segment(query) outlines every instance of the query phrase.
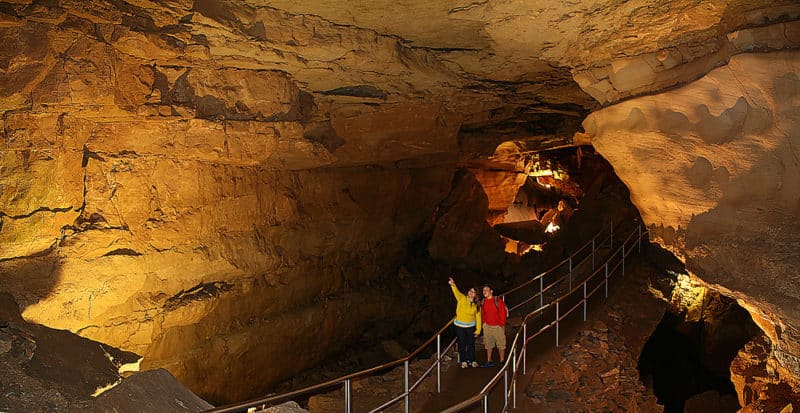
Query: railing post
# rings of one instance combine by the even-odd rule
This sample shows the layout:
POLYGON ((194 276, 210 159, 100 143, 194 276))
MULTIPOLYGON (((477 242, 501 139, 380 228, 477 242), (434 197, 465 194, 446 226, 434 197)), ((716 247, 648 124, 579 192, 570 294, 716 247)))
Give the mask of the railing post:
POLYGON ((508 369, 504 370, 504 406, 508 406, 508 369))
POLYGON ((345 385, 344 389, 345 393, 345 412, 347 413, 351 413, 351 382, 348 378, 343 385, 345 385))
POLYGON ((488 392, 483 398, 483 411, 484 413, 488 413, 488 392))
POLYGON ((625 257, 626 259, 625 250, 625 243, 623 240, 622 249, 621 247, 622 254, 621 258, 622 274, 624 277, 625 273, 625 257))
POLYGON ((559 345, 559 303, 560 302, 556 301, 556 320, 555 318, 556 326, 556 347, 560 346, 559 345))
POLYGON ((512 381, 512 404, 513 408, 516 408, 516 380, 512 381))
POLYGON ((572 288, 573 270, 572 261, 572 257, 570 254, 569 261, 569 289, 571 292, 572 288))
POLYGON ((522 356, 522 369, 523 375, 526 374, 526 366, 527 344, 527 322, 523 320, 523 325, 522 356))
POLYGON ((404 390, 405 394, 404 403, 404 409, 405 413, 409 413, 409 403, 410 399, 409 386, 409 361, 405 359, 404 366, 404 374, 405 378, 404 382, 404 390))
POLYGON ((437 393, 441 393, 441 334, 437 334, 437 345, 436 343, 437 349, 437 393))
POLYGON ((638 226, 638 253, 642 254, 641 253, 641 248, 642 230, 642 224, 641 222, 638 226))
MULTIPOLYGON (((516 360, 517 354, 517 350, 515 346, 512 350, 513 357, 512 368, 513 377, 512 375, 512 399, 514 408, 516 408, 516 384, 517 358, 516 360)), ((523 361, 527 355, 525 350, 526 346, 523 341, 523 361)), ((523 366, 524 368, 524 361, 523 366)), ((524 376, 524 371, 523 374, 524 376)))
POLYGON ((606 262, 605 265, 605 298, 608 298, 608 262, 606 262))
POLYGON ((592 270, 596 269, 595 268, 595 238, 593 238, 592 241, 592 270))
POLYGON ((610 249, 613 250, 613 216, 610 220, 610 241, 610 249))
POLYGON ((583 302, 584 306, 583 310, 583 321, 587 321, 587 284, 585 281, 583 284, 583 302))
POLYGON ((540 280, 540 294, 539 292, 540 298, 540 307, 538 308, 542 308, 543 306, 543 280, 544 276, 543 275, 539 278, 540 280))

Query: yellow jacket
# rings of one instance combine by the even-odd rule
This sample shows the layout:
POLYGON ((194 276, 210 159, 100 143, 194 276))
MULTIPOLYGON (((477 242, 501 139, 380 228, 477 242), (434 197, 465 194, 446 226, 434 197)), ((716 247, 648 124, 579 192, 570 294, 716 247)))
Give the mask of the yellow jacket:
POLYGON ((475 326, 476 328, 475 334, 480 334, 482 325, 481 320, 481 313, 476 303, 470 302, 469 298, 458 290, 454 283, 451 288, 457 301, 456 316, 454 324, 459 327, 470 327, 475 326))

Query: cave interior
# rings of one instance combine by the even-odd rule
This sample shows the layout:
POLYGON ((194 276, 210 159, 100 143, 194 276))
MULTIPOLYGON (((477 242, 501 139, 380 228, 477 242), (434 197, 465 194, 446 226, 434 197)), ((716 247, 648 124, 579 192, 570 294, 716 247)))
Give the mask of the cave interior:
MULTIPOLYGON (((631 392, 609 395, 619 410, 789 412, 800 409, 800 85, 800 5, 794 0, 540 2, 377 0, 368 4, 332 1, 246 0, 111 1, 16 0, 0 2, 0 135, 0 366, 0 410, 112 410, 128 404, 136 391, 150 408, 195 411, 298 388, 403 357, 453 317, 454 302, 446 280, 453 276, 462 288, 490 283, 496 291, 506 291, 564 259, 601 228, 643 224, 649 241, 631 273, 642 280, 649 326, 626 338, 625 322, 573 335, 582 343, 612 345, 620 365, 608 367, 631 392)), ((526 411, 551 411, 580 402, 589 389, 609 388, 605 371, 601 379, 569 376, 580 391, 526 389, 526 411)), ((324 399, 305 399, 304 408, 325 412, 324 399)), ((619 320, 638 312, 629 306, 619 320)))

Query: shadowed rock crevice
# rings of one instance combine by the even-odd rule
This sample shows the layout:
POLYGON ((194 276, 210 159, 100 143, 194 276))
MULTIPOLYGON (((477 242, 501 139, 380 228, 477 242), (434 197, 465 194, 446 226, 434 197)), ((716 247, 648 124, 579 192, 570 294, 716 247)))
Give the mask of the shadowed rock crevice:
POLYGON ((667 412, 682 412, 690 405, 694 412, 705 403, 707 409, 723 412, 735 412, 740 409, 736 391, 731 380, 731 365, 738 352, 744 348, 745 344, 760 333, 747 312, 729 298, 701 288, 698 293, 688 288, 679 287, 675 290, 680 297, 679 304, 670 308, 645 345, 639 358, 638 367, 642 379, 652 390, 667 412))
POLYGON ((373 86, 367 85, 358 85, 356 86, 346 86, 330 90, 319 92, 324 95, 336 95, 343 96, 362 97, 369 98, 386 99, 388 95, 385 91, 379 89, 373 86))

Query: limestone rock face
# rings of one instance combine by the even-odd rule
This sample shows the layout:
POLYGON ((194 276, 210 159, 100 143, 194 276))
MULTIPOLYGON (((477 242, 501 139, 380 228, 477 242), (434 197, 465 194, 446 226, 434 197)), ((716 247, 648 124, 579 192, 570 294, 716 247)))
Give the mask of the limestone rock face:
POLYGON ((489 200, 481 185, 474 174, 466 169, 460 169, 455 177, 451 194, 441 203, 428 247, 428 251, 431 257, 457 267, 466 268, 472 267, 488 274, 496 273, 511 256, 504 252, 504 244, 499 235, 485 220, 488 213, 489 200))
POLYGON ((194 412, 206 410, 212 408, 210 404, 199 398, 178 382, 165 369, 157 369, 134 374, 113 388, 103 393, 93 401, 92 410, 99 411, 111 411, 120 413, 167 410, 177 412, 194 412))
POLYGON ((756 337, 745 345, 734 359, 730 366, 731 380, 735 387, 738 397, 739 404, 743 407, 741 411, 746 413, 761 411, 792 411, 792 401, 796 406, 800 397, 800 392, 790 386, 787 382, 782 380, 775 367, 775 359, 770 357, 771 350, 769 340, 761 335, 756 337))
MULTIPOLYGON (((215 402, 239 400, 265 393, 271 384, 321 360, 359 337, 369 325, 385 330, 414 316, 408 298, 386 289, 373 291, 371 283, 390 285, 411 237, 428 228, 434 208, 448 193, 456 157, 459 117, 435 102, 391 102, 375 107, 360 100, 385 102, 374 89, 360 87, 313 95, 305 91, 336 89, 337 85, 307 84, 285 71, 275 70, 286 57, 264 64, 261 41, 239 32, 239 26, 201 5, 177 4, 151 9, 97 2, 66 2, 45 6, 22 2, 2 7, 2 116, 3 160, 0 170, 0 289, 16 296, 26 319, 73 332, 144 355, 143 368, 164 367, 190 387, 215 402), (344 96, 354 104, 331 105, 329 96, 344 96)), ((320 53, 332 53, 328 36, 313 41, 311 32, 319 23, 295 17, 296 25, 310 24, 306 42, 297 30, 295 39, 320 53)), ((396 41, 353 29, 349 47, 383 41, 381 53, 394 49, 396 41)), ((280 23, 290 18, 273 10, 263 12, 280 23)), ((341 33, 327 24, 331 37, 341 33)))
POLYGON ((369 6, 328 0, 310 3, 287 0, 269 0, 250 4, 268 4, 279 9, 321 17, 342 24, 366 28, 399 36, 413 46, 445 51, 444 58, 448 67, 466 71, 475 78, 505 82, 516 92, 503 98, 520 102, 534 97, 540 102, 578 104, 588 108, 596 103, 586 99, 586 94, 603 104, 687 82, 724 63, 730 55, 743 50, 781 49, 798 46, 798 22, 783 23, 800 18, 800 6, 790 1, 662 1, 650 2, 628 1, 548 1, 532 3, 523 1, 459 1, 437 4, 415 0, 400 2, 385 0, 370 2, 369 6), (777 23, 768 29, 755 27, 777 23), (582 90, 574 90, 575 82, 582 90))
MULTIPOLYGON (((0 369, 3 373, 0 377, 0 386, 3 390, 0 400, 5 411, 92 411, 93 397, 124 381, 122 372, 132 371, 141 359, 138 355, 122 351, 104 344, 78 336, 68 331, 54 329, 27 322, 21 317, 17 303, 7 293, 0 293, 0 369)), ((178 383, 167 373, 171 380, 165 379, 161 384, 174 386, 178 383)), ((172 396, 171 401, 178 395, 165 392, 161 396, 172 396)), ((191 398, 203 402, 190 392, 191 398)), ((156 395, 161 390, 153 390, 156 395)))
POLYGON ((597 150, 613 164, 618 175, 631 188, 631 197, 657 240, 686 262, 687 269, 739 300, 770 338, 777 364, 787 377, 797 376, 800 371, 800 306, 800 279, 796 270, 800 264, 800 225, 800 115, 797 110, 800 100, 800 54, 796 50, 761 54, 742 54, 734 56, 727 65, 680 89, 623 102, 589 115, 584 124, 597 150))
MULTIPOLYGON (((428 233, 463 236, 461 244, 434 239, 437 257, 456 261, 477 244, 488 249, 474 265, 489 268, 507 259, 483 211, 501 211, 522 183, 518 169, 499 172, 474 167, 474 179, 451 191, 455 171, 513 139, 532 151, 570 144, 585 114, 602 105, 686 83, 730 59, 725 71, 736 72, 737 64, 754 73, 726 80, 743 84, 741 93, 700 96, 705 108, 666 116, 665 127, 681 134, 688 115, 711 146, 734 145, 665 166, 647 187, 690 163, 692 189, 687 206, 668 204, 664 222, 645 206, 647 188, 633 195, 650 222, 676 228, 696 222, 683 243, 693 266, 713 270, 720 284, 742 292, 742 299, 763 307, 765 320, 782 320, 771 338, 797 336, 794 259, 796 149, 779 134, 796 136, 796 90, 795 53, 770 54, 769 67, 747 62, 767 57, 737 54, 797 48, 800 7, 795 0, 757 1, 468 1, 340 2, 185 0, 162 2, 18 0, 0 3, 0 157, 0 290, 13 294, 28 319, 143 354, 145 367, 164 367, 196 392, 216 403, 264 393, 270 385, 342 348, 367 327, 392 329, 392 323, 411 319, 409 298, 391 290, 410 241, 428 233), (769 225, 753 231, 754 259, 710 261, 708 250, 741 251, 727 241, 728 227, 761 219, 769 225), (479 213, 439 208, 449 194, 451 200, 481 203, 479 213), (727 143, 742 124, 757 141, 727 143), (469 218, 470 234, 459 234, 452 219, 469 218), (754 202, 750 189, 774 200, 754 202), (762 94, 749 86, 772 81, 762 94), (764 186, 762 176, 782 176, 764 186), (761 165, 752 175, 743 169, 761 165)), ((792 341, 779 339, 783 366, 797 366, 792 341)), ((635 173, 598 138, 623 177, 635 173)))

